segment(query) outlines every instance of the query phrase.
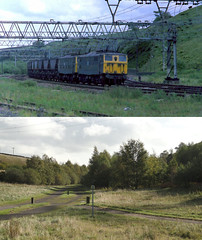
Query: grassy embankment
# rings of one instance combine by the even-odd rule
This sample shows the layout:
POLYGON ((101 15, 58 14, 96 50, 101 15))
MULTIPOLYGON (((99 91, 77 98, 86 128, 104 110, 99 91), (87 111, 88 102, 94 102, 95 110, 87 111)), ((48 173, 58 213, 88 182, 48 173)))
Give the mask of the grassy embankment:
POLYGON ((0 168, 1 170, 1 166, 7 165, 5 166, 11 166, 15 165, 22 166, 26 165, 26 162, 27 158, 25 157, 16 156, 3 154, 0 153, 0 168))
MULTIPOLYGON (((202 17, 202 6, 198 6, 198 7, 190 9, 181 13, 170 19, 167 21, 177 24, 177 58, 178 78, 180 78, 180 83, 187 85, 202 85, 202 47, 201 45, 202 37, 201 33, 202 29, 202 25, 201 21, 202 17)), ((163 78, 165 77, 165 73, 162 72, 162 43, 153 41, 151 42, 144 42, 141 46, 141 43, 138 43, 140 47, 139 52, 140 52, 139 61, 140 68, 139 71, 153 71, 157 73, 150 76, 143 76, 142 80, 145 81, 158 82, 162 82, 163 78)), ((122 48, 129 52, 128 53, 130 57, 129 67, 134 68, 136 67, 136 54, 135 43, 130 43, 126 46, 122 48)))
MULTIPOLYGON (((28 102, 35 103, 37 108, 43 107, 49 112, 61 112, 62 107, 67 116, 83 116, 77 112, 80 111, 87 111, 110 115, 111 116, 187 116, 202 116, 201 101, 201 97, 188 97, 184 98, 175 96, 167 96, 161 92, 150 95, 143 95, 140 91, 122 88, 123 87, 114 88, 103 93, 90 93, 86 91, 79 91, 65 90, 59 86, 54 88, 37 86, 36 82, 29 81, 21 82, 11 79, 0 78, 0 85, 1 90, 0 97, 0 102, 5 102, 5 98, 14 100, 12 104, 23 105, 23 102, 28 102), (123 110, 127 107, 127 111, 123 110)), ((21 116, 36 116, 37 112, 31 112, 19 110, 18 113, 21 116)))
MULTIPOLYGON (((7 221, 1 221, 0 226, 0 239, 45 239, 99 239, 138 239, 136 240, 143 239, 167 239, 196 239, 200 240, 202 235, 201 224, 194 224, 188 223, 146 219, 101 212, 95 212, 95 218, 92 218, 90 210, 73 207, 71 206, 50 213, 37 216, 26 217, 7 221)), ((132 209, 152 209, 153 212, 157 211, 161 211, 162 215, 167 215, 164 208, 174 212, 176 216, 181 216, 181 205, 185 204, 190 213, 192 207, 194 215, 199 216, 201 201, 200 193, 193 193, 181 191, 174 192, 166 190, 152 191, 128 191, 120 190, 116 192, 97 192, 95 204, 103 204, 109 206, 117 206, 120 208, 126 207, 132 209), (196 210, 198 204, 198 214, 196 210), (176 214, 178 210, 180 214, 176 214)))

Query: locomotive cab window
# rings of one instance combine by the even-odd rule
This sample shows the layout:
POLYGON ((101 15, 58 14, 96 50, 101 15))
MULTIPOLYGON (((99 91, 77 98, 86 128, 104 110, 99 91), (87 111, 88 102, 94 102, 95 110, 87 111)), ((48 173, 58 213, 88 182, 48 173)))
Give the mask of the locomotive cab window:
POLYGON ((112 56, 110 55, 105 55, 105 61, 112 61, 112 56))
POLYGON ((122 62, 126 62, 126 56, 119 56, 119 61, 122 62))

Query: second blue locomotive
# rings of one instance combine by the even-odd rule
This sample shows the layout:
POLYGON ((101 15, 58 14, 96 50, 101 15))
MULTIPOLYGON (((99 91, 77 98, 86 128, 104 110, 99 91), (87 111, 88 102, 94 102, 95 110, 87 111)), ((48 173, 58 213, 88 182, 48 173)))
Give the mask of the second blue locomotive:
POLYGON ((74 83, 110 85, 119 85, 123 84, 126 79, 127 75, 128 67, 128 59, 126 54, 119 53, 99 52, 93 52, 88 54, 75 56, 68 55, 64 57, 51 59, 34 60, 28 62, 28 73, 29 77, 34 78, 47 80, 52 81, 61 81, 65 82, 74 83))

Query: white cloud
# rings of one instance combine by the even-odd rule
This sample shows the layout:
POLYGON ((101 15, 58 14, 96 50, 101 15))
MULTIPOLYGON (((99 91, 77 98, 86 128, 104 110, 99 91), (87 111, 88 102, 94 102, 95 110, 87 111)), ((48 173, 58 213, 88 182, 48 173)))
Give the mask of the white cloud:
POLYGON ((46 13, 47 9, 47 3, 45 1, 41 0, 22 0, 21 3, 24 9, 25 10, 32 13, 37 14, 37 13, 39 14, 46 13))
MULTIPOLYGON (((81 0, 21 0, 1 0, 1 11, 0 20, 29 20, 27 21, 35 20, 39 20, 43 21, 53 18, 57 21, 76 21, 79 19, 86 21, 90 20, 101 21, 111 21, 112 18, 106 2, 107 1, 101 0, 89 0, 87 1, 81 0)), ((145 21, 146 20, 152 20, 154 17, 153 11, 157 10, 157 6, 154 2, 150 5, 144 4, 140 5, 135 1, 121 1, 115 19, 118 20, 136 21, 139 20, 145 21)), ((170 8, 172 14, 174 12, 179 13, 180 11, 188 9, 188 6, 176 6, 174 2, 168 10, 168 12, 170 8)), ((110 1, 113 2, 118 2, 116 1, 110 1)))
POLYGON ((94 124, 93 124, 89 127, 84 128, 84 130, 83 130, 85 135, 92 136, 98 136, 107 135, 111 132, 111 128, 110 127, 106 127, 102 125, 94 124))
POLYGON ((159 154, 165 150, 175 149, 181 142, 187 143, 192 142, 196 143, 202 141, 202 130, 201 126, 202 118, 0 118, 0 151, 7 153, 12 153, 14 146, 16 154, 28 156, 35 155, 41 155, 46 154, 51 157, 53 157, 59 162, 66 162, 69 158, 73 163, 84 164, 88 164, 93 151, 93 147, 97 146, 98 150, 102 152, 105 148, 111 154, 120 150, 121 145, 131 139, 138 140, 144 143, 145 149, 151 153, 155 152, 159 154))

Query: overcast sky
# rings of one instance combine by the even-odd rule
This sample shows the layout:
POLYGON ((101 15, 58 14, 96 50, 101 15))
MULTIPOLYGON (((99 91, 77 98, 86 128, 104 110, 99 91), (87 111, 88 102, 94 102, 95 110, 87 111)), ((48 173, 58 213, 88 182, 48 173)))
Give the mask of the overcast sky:
MULTIPOLYGON (((80 18, 84 21, 111 21, 111 16, 107 4, 105 0, 50 0, 0 0, 0 21, 11 20, 39 20, 48 21, 53 18, 56 21, 78 21, 80 18)), ((148 20, 152 20, 154 16, 153 11, 157 10, 156 4, 154 2, 152 5, 144 4, 137 4, 137 2, 133 0, 122 0, 118 9, 117 13, 116 20, 120 20, 135 21, 139 20, 143 21, 148 20)), ((176 6, 173 1, 170 5, 169 11, 173 14, 177 14, 182 11, 188 9, 188 6, 176 6)), ((117 3, 119 0, 110 0, 110 3, 117 3)))
POLYGON ((27 156, 36 155, 41 156, 46 153, 49 157, 54 157, 60 163, 65 162, 69 159, 72 163, 85 164, 87 165, 92 154, 94 146, 97 146, 98 150, 102 152, 105 148, 111 154, 120 150, 121 145, 131 139, 139 140, 144 143, 145 148, 150 154, 155 153, 158 155, 165 150, 173 149, 178 146, 181 142, 188 143, 192 142, 196 143, 202 141, 202 131, 201 124, 202 118, 0 118, 0 152, 8 153, 12 153, 14 148, 15 154, 27 156))

